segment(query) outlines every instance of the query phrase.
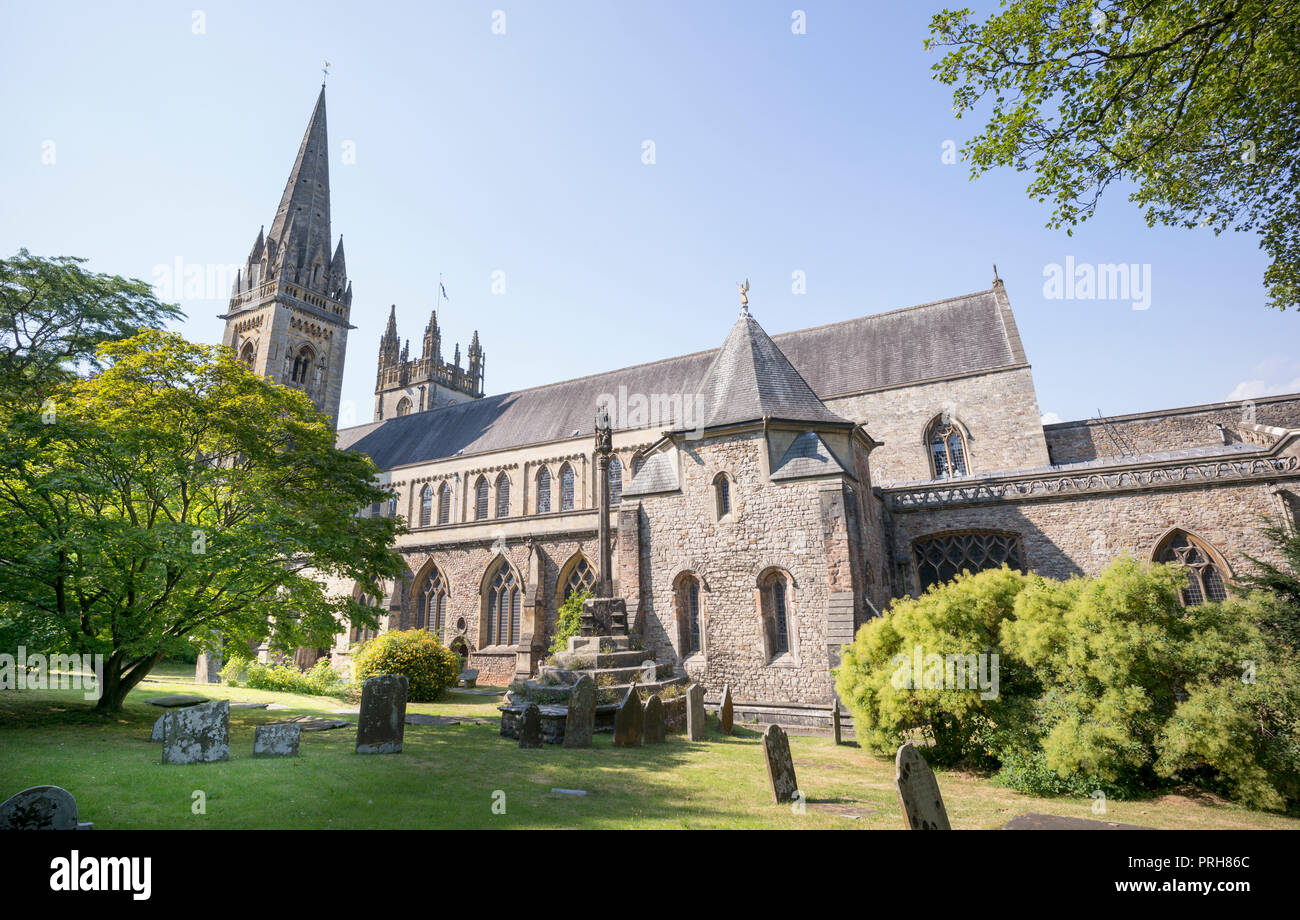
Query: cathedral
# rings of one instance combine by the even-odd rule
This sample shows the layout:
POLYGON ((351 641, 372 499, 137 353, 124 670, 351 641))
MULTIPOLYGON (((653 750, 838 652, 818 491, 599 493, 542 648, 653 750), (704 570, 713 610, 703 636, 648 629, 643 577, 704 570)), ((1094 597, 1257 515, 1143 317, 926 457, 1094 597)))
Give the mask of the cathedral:
MULTIPOLYGON (((409 570, 377 599, 341 582, 330 587, 380 609, 380 629, 428 629, 463 655, 485 684, 504 685, 535 673, 551 642, 560 604, 595 582, 600 511, 594 436, 597 409, 609 410, 614 450, 608 466, 614 593, 625 600, 629 627, 647 656, 701 683, 712 700, 729 684, 741 715, 817 725, 833 697, 833 668, 858 627, 904 597, 969 570, 1003 565, 1054 577, 1095 573, 1119 554, 1179 564, 1186 569, 1185 604, 1224 597, 1251 557, 1272 557, 1260 528, 1265 515, 1294 527, 1300 514, 1300 394, 1045 424, 1005 283, 995 275, 989 287, 928 303, 770 336, 744 303, 729 331, 719 325, 719 348, 509 393, 486 393, 484 351, 475 332, 462 369, 459 345, 445 362, 436 311, 426 324, 419 358, 398 337, 395 306, 379 346, 373 421, 338 431, 338 447, 368 454, 392 498, 360 513, 402 517, 410 530, 397 541, 409 570)), ((269 232, 259 232, 231 296, 223 341, 257 372, 307 393, 336 424, 352 297, 340 238, 332 250, 325 100, 323 86, 269 232)), ((326 652, 341 664, 367 632, 353 628, 326 652)))

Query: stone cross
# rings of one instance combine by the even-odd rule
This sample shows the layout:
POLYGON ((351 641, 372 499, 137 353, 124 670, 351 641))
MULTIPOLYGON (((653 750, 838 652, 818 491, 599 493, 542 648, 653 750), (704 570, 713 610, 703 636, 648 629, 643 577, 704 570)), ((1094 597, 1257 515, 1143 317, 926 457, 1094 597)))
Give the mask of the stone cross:
POLYGON ((643 708, 636 688, 634 684, 629 689, 615 716, 614 746, 630 747, 642 745, 643 719, 643 708))
POLYGON ((570 691, 563 746, 567 748, 582 748, 591 746, 594 730, 596 692, 595 683, 589 675, 581 675, 570 691))
POLYGON ((915 745, 909 742, 900 746, 896 756, 896 772, 895 783, 907 827, 913 830, 950 830, 951 828, 936 780, 930 767, 915 745))
POLYGON ((598 547, 598 570, 596 597, 612 597, 612 555, 610 543, 609 520, 610 509, 609 470, 610 457, 612 453, 612 427, 607 405, 602 404, 597 413, 595 427, 597 477, 599 492, 598 547))
POLYGON ((643 739, 645 744, 665 743, 666 731, 664 712, 662 701, 658 694, 651 694, 643 709, 643 739))
POLYGON ((706 736, 706 712, 704 702, 704 689, 698 684, 693 683, 686 689, 686 719, 688 739, 692 741, 703 741, 706 736))
POLYGON ((363 754, 401 753, 403 744, 406 708, 409 688, 408 679, 403 675, 388 674, 368 678, 363 685, 361 705, 357 724, 356 753, 363 754))
POLYGON ((798 790, 792 758, 786 733, 778 724, 773 723, 764 731, 763 744, 768 777, 775 800, 778 804, 794 801, 798 790))

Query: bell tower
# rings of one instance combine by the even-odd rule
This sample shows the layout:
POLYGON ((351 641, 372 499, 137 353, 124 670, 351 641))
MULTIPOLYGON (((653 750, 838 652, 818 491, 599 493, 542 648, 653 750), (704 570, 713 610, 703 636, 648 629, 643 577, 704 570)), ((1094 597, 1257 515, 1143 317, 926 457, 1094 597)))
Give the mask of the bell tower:
POLYGON ((352 292, 346 269, 342 236, 331 251, 330 198, 325 90, 323 83, 269 232, 260 230, 245 264, 236 276, 227 313, 220 316, 226 323, 223 342, 254 370, 278 383, 304 391, 335 426, 338 422, 347 334, 354 327, 349 323, 352 292))

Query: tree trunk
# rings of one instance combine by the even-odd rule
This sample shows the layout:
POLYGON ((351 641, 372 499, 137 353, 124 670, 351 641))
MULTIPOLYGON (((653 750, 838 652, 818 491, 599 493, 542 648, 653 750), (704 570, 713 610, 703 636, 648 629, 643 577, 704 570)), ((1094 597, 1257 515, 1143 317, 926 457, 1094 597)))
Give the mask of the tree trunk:
POLYGON ((95 708, 100 714, 113 714, 121 711, 126 696, 147 676, 162 657, 162 652, 158 651, 139 661, 127 671, 127 663, 119 652, 114 652, 105 662, 100 698, 95 708))

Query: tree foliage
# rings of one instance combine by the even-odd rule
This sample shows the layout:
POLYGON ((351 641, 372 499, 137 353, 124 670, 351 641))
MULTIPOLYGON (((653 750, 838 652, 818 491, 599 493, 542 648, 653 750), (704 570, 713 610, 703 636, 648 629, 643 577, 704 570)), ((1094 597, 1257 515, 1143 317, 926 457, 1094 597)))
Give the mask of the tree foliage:
POLYGON ((5 407, 0 462, 0 594, 11 601, 11 615, 29 635, 49 637, 65 650, 106 656, 101 709, 112 711, 167 651, 190 636, 206 637, 215 631, 231 642, 257 642, 269 636, 276 649, 328 644, 340 621, 373 625, 373 614, 347 597, 327 596, 320 578, 332 576, 360 583, 368 593, 380 594, 379 580, 399 573, 402 563, 390 549, 397 522, 359 517, 358 510, 388 496, 375 485, 376 469, 366 456, 335 449, 333 427, 304 394, 256 376, 223 347, 193 345, 176 334, 154 331, 98 346, 99 374, 48 383, 45 410, 24 403, 5 407))
POLYGON ((1027 194, 1054 207, 1049 227, 1074 225, 1092 216, 1103 193, 1114 183, 1132 183, 1130 199, 1143 208, 1147 223, 1256 232, 1270 262, 1264 277, 1271 305, 1283 310, 1300 304, 1300 4, 1263 0, 1009 0, 1002 11, 979 23, 968 9, 943 11, 932 18, 926 47, 946 50, 933 69, 938 80, 954 87, 954 109, 958 117, 987 105, 988 124, 962 148, 975 177, 1003 165, 1034 174, 1027 194))
POLYGON ((387 631, 367 642, 352 655, 355 681, 361 685, 370 677, 388 674, 401 674, 408 678, 408 698, 414 702, 431 702, 437 700, 444 690, 455 683, 460 673, 462 663, 459 656, 442 645, 432 633, 421 628, 403 631, 387 631))

